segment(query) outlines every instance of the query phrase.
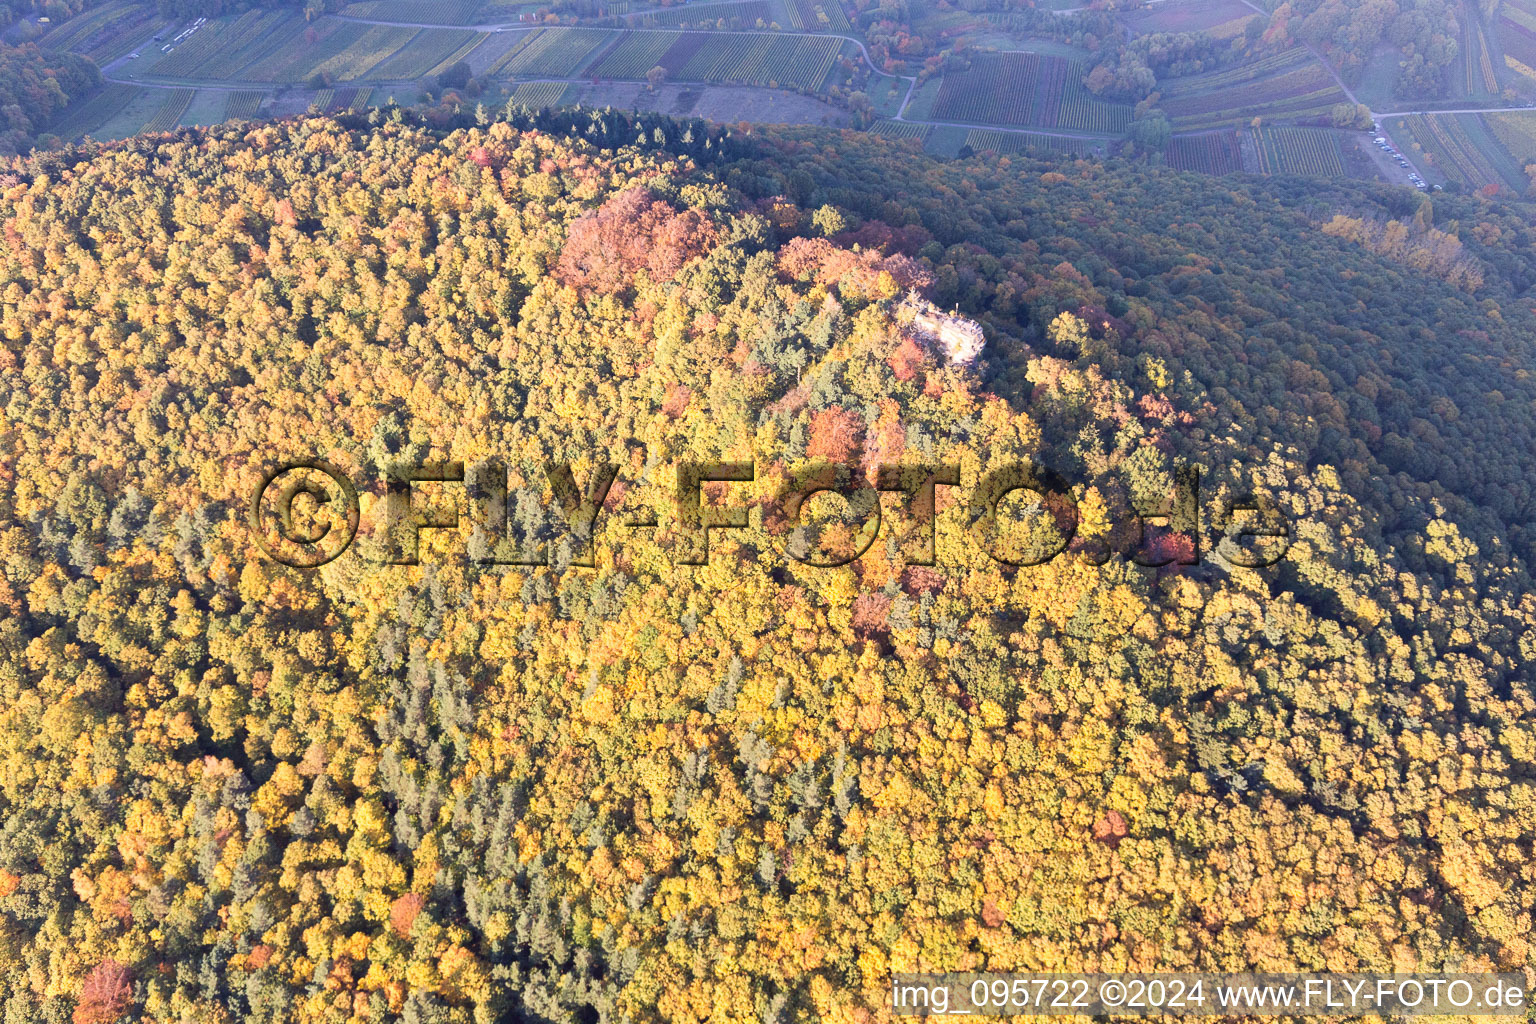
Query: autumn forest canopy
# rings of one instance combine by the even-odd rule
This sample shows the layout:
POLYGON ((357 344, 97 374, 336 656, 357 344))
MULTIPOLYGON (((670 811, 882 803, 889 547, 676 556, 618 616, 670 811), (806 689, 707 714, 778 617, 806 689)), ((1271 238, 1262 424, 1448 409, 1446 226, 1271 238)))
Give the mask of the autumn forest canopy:
MULTIPOLYGON (((1534 514, 1536 237, 1516 205, 1360 183, 1198 176, 1125 160, 931 159, 909 142, 820 129, 738 130, 607 110, 425 117, 397 110, 196 129, 33 155, 0 181, 0 1001, 5 1022, 787 1022, 888 1020, 892 970, 1528 971, 1536 871, 1534 514), (882 532, 859 558, 830 569, 779 555, 793 525, 774 509, 785 483, 816 463, 959 467, 961 487, 939 487, 932 566, 901 490, 885 495, 882 532), (358 482, 362 525, 352 549, 318 570, 288 568, 259 551, 246 520, 251 490, 276 460, 325 458, 358 482), (1045 464, 1069 483, 1077 522, 1015 498, 997 513, 1015 542, 1066 545, 1049 563, 1015 569, 973 544, 967 491, 998 466, 1045 464), (421 531, 418 565, 388 565, 383 515, 390 466, 503 463, 506 494, 425 480, 413 488, 420 511, 459 524, 421 531), (752 462, 754 479, 703 487, 704 514, 748 508, 749 528, 713 531, 707 565, 677 559, 676 466, 752 462), (1270 569, 1237 564, 1219 514, 1251 495, 1290 523, 1289 551, 1270 569), (1152 540, 1165 565, 1137 565, 1136 510, 1170 508, 1187 468, 1200 471, 1200 522, 1152 540), (566 464, 580 489, 608 462, 618 471, 593 532, 573 521, 546 466, 566 464), (516 544, 544 549, 546 565, 512 564, 516 544)), ((828 498, 801 525, 818 551, 858 551, 860 516, 828 498)))

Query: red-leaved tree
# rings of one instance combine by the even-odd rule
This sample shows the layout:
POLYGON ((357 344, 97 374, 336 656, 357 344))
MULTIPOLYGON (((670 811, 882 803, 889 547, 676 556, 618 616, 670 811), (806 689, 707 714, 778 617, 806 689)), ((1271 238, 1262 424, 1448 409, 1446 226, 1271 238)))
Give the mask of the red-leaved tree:
POLYGON ((110 1024, 124 1014, 132 1000, 131 975, 127 966, 110 958, 101 962, 86 976, 72 1019, 75 1024, 110 1024))
POLYGON ((717 238, 714 224, 700 211, 688 210, 681 213, 643 188, 632 188, 616 195, 597 210, 589 212, 573 222, 556 268, 557 279, 565 285, 610 295, 629 287, 638 272, 645 269, 654 281, 671 280, 688 261, 707 252, 717 238))

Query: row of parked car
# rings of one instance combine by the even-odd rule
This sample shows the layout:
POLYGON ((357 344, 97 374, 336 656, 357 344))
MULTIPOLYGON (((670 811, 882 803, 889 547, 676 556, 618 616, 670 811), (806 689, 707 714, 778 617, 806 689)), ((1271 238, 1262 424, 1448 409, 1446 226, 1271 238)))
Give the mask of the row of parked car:
MULTIPOLYGON (((1395 158, 1402 168, 1409 170, 1409 179, 1419 190, 1428 190, 1429 187, 1423 178, 1413 169, 1409 161, 1394 149, 1388 140, 1383 136, 1377 135, 1374 140, 1378 148, 1390 156, 1395 158)), ((1435 190, 1439 190, 1439 186, 1435 186, 1435 190)))

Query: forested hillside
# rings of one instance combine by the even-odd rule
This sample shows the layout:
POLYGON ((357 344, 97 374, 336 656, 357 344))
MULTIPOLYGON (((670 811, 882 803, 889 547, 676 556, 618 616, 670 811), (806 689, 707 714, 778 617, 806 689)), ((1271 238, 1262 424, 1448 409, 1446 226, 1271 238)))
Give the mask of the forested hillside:
MULTIPOLYGON (((926 159, 911 144, 812 130, 723 137, 714 128, 596 113, 431 127, 379 114, 199 130, 35 157, 4 181, 0 221, 0 991, 5 1021, 864 1021, 889 1019, 889 972, 909 969, 1518 970, 1530 967, 1536 721, 1532 687, 1533 263, 1530 225, 1493 203, 1306 182, 1207 178, 1123 163, 926 159), (362 528, 354 548, 318 570, 288 569, 259 552, 246 518, 252 489, 275 461, 326 458, 359 482, 362 528), (877 540, 847 565, 864 540, 834 515, 797 534, 778 497, 803 467, 959 466, 960 485, 940 488, 935 565, 898 491, 877 540), (990 556, 973 498, 984 475, 1031 460, 1064 477, 1079 508, 1069 548, 1046 564, 1015 568, 990 556), (419 565, 387 564, 385 472, 394 465, 505 462, 513 496, 505 530, 493 528, 497 487, 417 484, 415 499, 458 528, 421 530, 419 565), (709 511, 750 507, 750 528, 712 531, 707 565, 693 565, 672 505, 678 467, 693 461, 752 462, 753 480, 706 487, 709 511), (1251 494, 1290 523, 1291 547, 1272 569, 1242 569, 1244 544, 1222 538, 1222 509, 1251 494), (569 462, 578 490, 616 467, 593 544, 550 491, 548 463, 569 462), (1166 508, 1187 465, 1202 469, 1198 531, 1136 530, 1134 511, 1166 508), (922 336, 929 303, 982 325, 986 349, 968 366, 922 336), (510 564, 542 542, 550 565, 510 564)), ((1066 544, 1073 521, 1050 502, 993 549, 1066 544)))

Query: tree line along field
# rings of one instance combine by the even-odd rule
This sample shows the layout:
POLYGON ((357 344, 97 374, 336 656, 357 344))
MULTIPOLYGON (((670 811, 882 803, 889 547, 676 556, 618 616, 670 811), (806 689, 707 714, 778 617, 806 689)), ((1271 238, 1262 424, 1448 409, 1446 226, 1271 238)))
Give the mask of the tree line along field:
POLYGON ((1248 129, 1253 155, 1253 166, 1246 168, 1257 174, 1302 174, 1320 176, 1342 176, 1344 171, 1338 133, 1328 129, 1297 127, 1261 127, 1248 129))
POLYGON ((1225 129, 1197 134, 1172 137, 1164 154, 1166 164, 1176 169, 1218 175, 1241 172, 1243 168, 1242 154, 1236 130, 1225 129))
POLYGON ((1167 80, 1158 87, 1162 94, 1159 105, 1178 129, 1192 130, 1244 123, 1255 117, 1295 119, 1326 116, 1334 104, 1348 99, 1330 73, 1306 48, 1298 46, 1275 55, 1218 72, 1167 80))
POLYGON ((1058 56, 1033 53, 985 53, 974 56, 968 69, 944 74, 932 110, 934 120, 1061 129, 1106 134, 1123 133, 1131 120, 1131 107, 1103 101, 1092 95, 1080 82, 1086 69, 1080 64, 1058 56))
POLYGON ((1411 115, 1393 122, 1395 129, 1411 137, 1417 150, 1422 153, 1429 166, 1447 178, 1473 190, 1493 184, 1523 192, 1527 184, 1519 163, 1499 145, 1500 133, 1489 126, 1480 114, 1441 114, 1437 115, 1411 115))
POLYGON ((661 66, 672 80, 768 85, 818 91, 833 69, 842 47, 841 39, 762 33, 721 34, 708 32, 687 32, 677 33, 630 31, 590 68, 593 76, 618 79, 640 79, 652 68, 661 66))

